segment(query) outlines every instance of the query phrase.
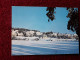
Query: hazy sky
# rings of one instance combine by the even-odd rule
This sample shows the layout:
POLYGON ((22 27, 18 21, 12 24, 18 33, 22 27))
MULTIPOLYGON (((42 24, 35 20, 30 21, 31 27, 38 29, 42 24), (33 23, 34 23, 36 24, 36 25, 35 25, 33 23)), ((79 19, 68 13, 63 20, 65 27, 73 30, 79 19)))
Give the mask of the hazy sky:
POLYGON ((48 22, 48 17, 46 15, 47 11, 46 10, 47 7, 29 7, 25 6, 27 7, 23 6, 12 6, 12 27, 20 28, 24 28, 34 30, 38 30, 42 32, 50 32, 50 31, 62 33, 66 33, 75 34, 71 31, 67 30, 67 25, 69 18, 66 17, 68 13, 69 12, 65 9, 67 8, 63 8, 57 7, 55 11, 56 11, 55 18, 55 20, 53 21, 48 22))

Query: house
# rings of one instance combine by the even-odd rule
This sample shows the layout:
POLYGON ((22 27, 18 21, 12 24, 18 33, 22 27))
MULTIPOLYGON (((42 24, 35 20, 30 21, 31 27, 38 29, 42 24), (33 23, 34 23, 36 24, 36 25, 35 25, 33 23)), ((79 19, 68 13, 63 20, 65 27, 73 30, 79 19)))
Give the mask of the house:
POLYGON ((42 35, 43 39, 44 39, 48 38, 46 34, 44 34, 42 35))
POLYGON ((24 36, 22 32, 20 34, 18 31, 18 36, 24 36))
POLYGON ((35 32, 33 31, 29 31, 25 32, 27 37, 33 37, 35 32))

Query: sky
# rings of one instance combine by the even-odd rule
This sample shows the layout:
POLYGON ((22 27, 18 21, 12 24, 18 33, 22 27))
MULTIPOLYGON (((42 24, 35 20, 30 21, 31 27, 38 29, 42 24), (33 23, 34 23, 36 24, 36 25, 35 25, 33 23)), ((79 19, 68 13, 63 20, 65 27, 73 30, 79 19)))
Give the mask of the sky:
POLYGON ((52 32, 50 31, 54 32, 58 33, 56 32, 63 33, 75 34, 75 32, 73 32, 67 29, 67 26, 69 18, 66 17, 68 13, 69 12, 65 9, 67 8, 60 7, 56 7, 55 11, 56 11, 55 15, 55 19, 52 21, 48 22, 48 16, 47 18, 46 13, 49 11, 46 11, 46 8, 48 7, 38 7, 24 6, 12 6, 12 27, 19 28, 24 28, 32 30, 37 30, 41 32, 52 32))

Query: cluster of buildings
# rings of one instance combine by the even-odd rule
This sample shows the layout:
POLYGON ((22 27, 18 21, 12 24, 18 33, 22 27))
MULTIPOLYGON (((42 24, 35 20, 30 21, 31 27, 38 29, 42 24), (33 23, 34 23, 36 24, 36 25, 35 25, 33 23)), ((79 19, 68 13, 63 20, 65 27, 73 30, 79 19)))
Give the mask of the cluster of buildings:
POLYGON ((12 28, 12 37, 19 36, 29 37, 33 37, 46 38, 50 37, 51 38, 57 38, 61 39, 59 38, 64 39, 77 39, 78 38, 77 34, 65 34, 61 33, 49 32, 41 32, 36 30, 32 30, 21 28, 12 28))

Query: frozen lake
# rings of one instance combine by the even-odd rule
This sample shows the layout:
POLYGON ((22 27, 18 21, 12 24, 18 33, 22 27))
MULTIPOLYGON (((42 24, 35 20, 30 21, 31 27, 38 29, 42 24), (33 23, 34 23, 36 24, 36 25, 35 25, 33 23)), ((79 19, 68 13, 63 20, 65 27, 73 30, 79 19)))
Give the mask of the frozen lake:
POLYGON ((66 40, 62 41, 51 41, 45 40, 47 41, 43 40, 37 41, 33 41, 19 40, 12 40, 12 55, 48 55, 61 54, 79 54, 79 42, 74 40, 75 41, 64 41, 66 40))

